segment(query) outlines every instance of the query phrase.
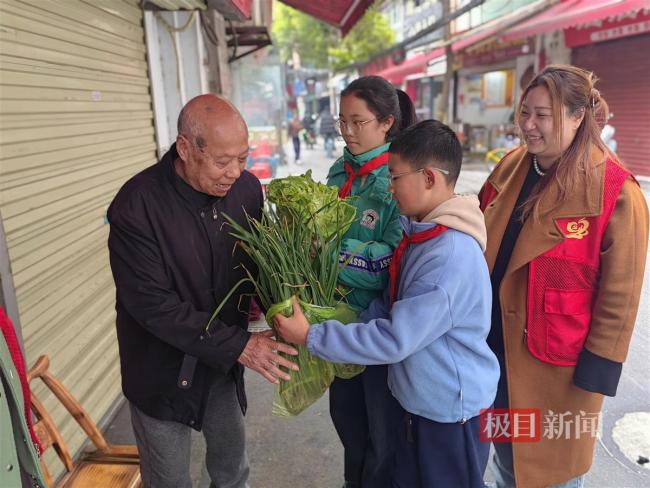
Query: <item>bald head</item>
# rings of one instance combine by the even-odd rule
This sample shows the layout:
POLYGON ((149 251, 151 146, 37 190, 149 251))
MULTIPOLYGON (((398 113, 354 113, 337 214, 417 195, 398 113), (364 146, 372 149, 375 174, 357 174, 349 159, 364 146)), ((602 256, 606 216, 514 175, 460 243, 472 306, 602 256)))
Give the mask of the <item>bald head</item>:
POLYGON ((176 172, 191 186, 196 190, 214 196, 225 196, 231 187, 245 169, 249 150, 247 126, 238 110, 227 99, 214 95, 201 95, 189 101, 179 114, 176 147, 178 158, 175 164, 176 172))
POLYGON ((218 139, 229 134, 240 133, 247 133, 247 128, 244 120, 237 108, 229 100, 217 95, 207 94, 197 96, 188 102, 180 112, 177 125, 178 133, 184 135, 200 148, 206 148, 206 139, 214 136, 218 139))

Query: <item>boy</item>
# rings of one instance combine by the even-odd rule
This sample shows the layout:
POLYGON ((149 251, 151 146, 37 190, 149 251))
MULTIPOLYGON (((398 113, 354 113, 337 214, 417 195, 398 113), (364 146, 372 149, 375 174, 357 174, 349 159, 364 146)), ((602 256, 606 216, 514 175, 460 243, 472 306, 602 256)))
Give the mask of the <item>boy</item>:
POLYGON ((490 279, 483 254, 487 233, 476 196, 454 196, 454 187, 460 171, 462 152, 458 139, 450 128, 436 120, 426 120, 406 129, 392 142, 389 160, 391 191, 400 209, 404 236, 393 256, 389 289, 359 316, 360 323, 344 325, 334 320, 310 326, 294 300, 294 317, 273 317, 278 331, 288 342, 307 345, 311 353, 331 361, 364 364, 389 364, 389 388, 404 410, 399 413, 404 419, 399 430, 393 486, 401 488, 428 487, 482 487, 490 445, 479 441, 479 412, 493 404, 499 373, 498 362, 485 341, 490 327, 491 297, 490 279))

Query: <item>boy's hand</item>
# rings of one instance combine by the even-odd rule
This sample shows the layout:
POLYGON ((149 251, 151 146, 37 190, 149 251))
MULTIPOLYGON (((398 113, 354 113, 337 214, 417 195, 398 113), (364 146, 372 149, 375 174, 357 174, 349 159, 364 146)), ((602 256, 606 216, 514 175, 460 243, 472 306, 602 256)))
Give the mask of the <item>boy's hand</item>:
POLYGON ((273 319, 276 329, 282 338, 291 343, 305 345, 307 341, 307 337, 309 329, 309 324, 300 307, 297 297, 292 297, 293 313, 293 317, 285 317, 281 314, 276 314, 273 319))

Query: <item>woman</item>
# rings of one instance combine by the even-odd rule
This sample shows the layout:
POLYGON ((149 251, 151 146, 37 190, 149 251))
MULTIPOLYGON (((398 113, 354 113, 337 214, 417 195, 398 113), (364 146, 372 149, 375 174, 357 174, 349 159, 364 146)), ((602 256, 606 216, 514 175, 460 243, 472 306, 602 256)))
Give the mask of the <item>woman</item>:
POLYGON ((592 460, 598 419, 604 396, 614 396, 634 326, 644 270, 648 237, 648 210, 641 190, 629 172, 604 145, 599 136, 608 114, 607 104, 594 87, 594 74, 573 66, 559 65, 546 67, 525 89, 518 111, 518 123, 525 145, 507 154, 487 180, 480 195, 488 232, 487 257, 493 288, 492 326, 488 342, 500 360, 501 376, 494 408, 511 408, 509 422, 517 422, 517 409, 538 409, 534 412, 538 442, 520 442, 523 438, 494 443, 496 453, 493 462, 498 487, 520 486, 531 487, 553 486, 581 487, 592 460))
MULTIPOLYGON (((341 92, 340 111, 337 125, 346 145, 343 156, 334 163, 328 174, 328 184, 339 188, 339 194, 344 198, 353 197, 350 201, 357 209, 357 220, 347 232, 342 244, 341 260, 355 256, 340 273, 340 284, 349 292, 346 296, 349 303, 360 310, 365 309, 374 298, 380 295, 387 286, 390 258, 402 235, 398 209, 388 190, 388 150, 391 138, 400 130, 415 122, 415 113, 411 101, 404 92, 400 93, 382 77, 370 76, 357 79, 341 92)), ((346 488, 389 488, 394 441, 393 436, 397 428, 392 421, 392 414, 398 406, 387 387, 387 365, 367 367, 363 373, 351 379, 335 379, 330 390, 330 414, 344 448, 344 464, 346 488)))

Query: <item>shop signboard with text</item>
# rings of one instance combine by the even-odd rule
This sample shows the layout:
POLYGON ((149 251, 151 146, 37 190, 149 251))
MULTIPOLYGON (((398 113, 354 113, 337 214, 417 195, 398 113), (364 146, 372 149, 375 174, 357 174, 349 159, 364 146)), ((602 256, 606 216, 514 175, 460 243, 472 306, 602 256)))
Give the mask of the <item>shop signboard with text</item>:
POLYGON ((592 25, 580 28, 576 27, 565 30, 565 40, 566 46, 571 48, 601 42, 609 41, 631 36, 650 33, 650 12, 645 13, 639 12, 640 13, 616 20, 606 20, 600 21, 592 25))

